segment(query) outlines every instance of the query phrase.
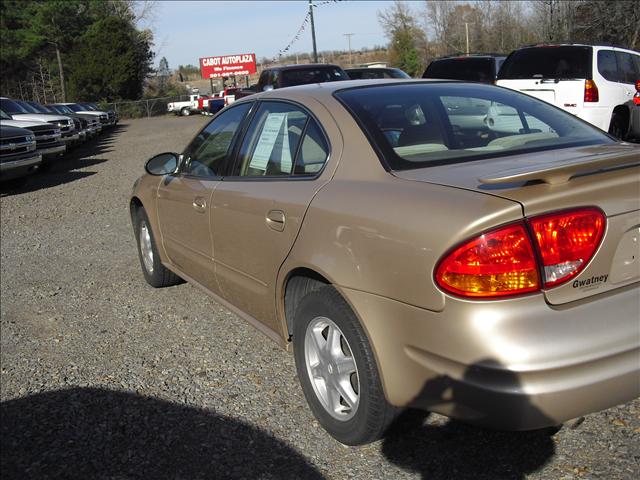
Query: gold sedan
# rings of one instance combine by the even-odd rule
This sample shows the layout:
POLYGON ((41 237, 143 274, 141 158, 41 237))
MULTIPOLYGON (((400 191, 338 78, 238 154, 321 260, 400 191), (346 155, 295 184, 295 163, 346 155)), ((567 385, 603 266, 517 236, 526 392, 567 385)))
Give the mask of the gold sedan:
POLYGON ((292 347, 302 388, 313 413, 328 432, 344 444, 361 444, 380 438, 402 407, 419 407, 490 427, 521 430, 541 428, 633 399, 639 394, 640 350, 640 198, 639 147, 617 141, 579 119, 535 98, 494 86, 446 81, 380 81, 337 82, 281 89, 248 97, 222 110, 180 154, 163 152, 150 160, 133 190, 130 206, 144 277, 153 287, 165 287, 186 280, 211 295, 283 347, 292 347))

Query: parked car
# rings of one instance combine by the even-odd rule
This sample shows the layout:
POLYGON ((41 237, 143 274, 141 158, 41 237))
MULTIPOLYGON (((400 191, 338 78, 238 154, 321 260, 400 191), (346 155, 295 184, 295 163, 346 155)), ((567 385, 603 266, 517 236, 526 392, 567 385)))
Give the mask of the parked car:
MULTIPOLYGON (((95 103, 87 102, 79 102, 78 105, 83 108, 87 111, 91 111, 98 112, 103 111, 95 103)), ((116 110, 105 110, 108 116, 110 126, 116 126, 119 120, 116 110)))
POLYGON ((267 68, 262 71, 257 84, 257 91, 259 92, 293 86, 315 83, 319 83, 348 80, 349 78, 345 71, 337 65, 327 64, 307 64, 303 65, 294 65, 280 66, 267 68))
POLYGON ((368 79, 381 79, 386 78, 407 79, 411 78, 407 73, 398 68, 366 67, 359 68, 349 68, 345 70, 351 80, 368 79))
POLYGON ((630 101, 628 101, 626 105, 629 110, 630 114, 628 138, 633 139, 640 142, 640 78, 635 84, 636 92, 630 101))
POLYGON ((14 120, 32 121, 49 123, 56 126, 60 129, 62 141, 66 144, 71 144, 79 140, 79 133, 76 129, 73 121, 69 116, 61 115, 43 114, 39 112, 34 112, 24 106, 22 102, 4 97, 0 97, 0 109, 6 113, 12 116, 14 120))
POLYGON ((494 83, 497 77, 499 71, 506 57, 504 54, 471 54, 469 55, 461 55, 441 57, 432 61, 427 67, 422 77, 426 79, 447 79, 469 81, 487 83, 494 83))
POLYGON ((41 163, 42 159, 41 155, 36 151, 36 143, 34 134, 30 130, 9 126, 0 121, 0 182, 5 185, 9 182, 12 187, 17 187, 26 182, 27 176, 37 171, 41 163))
POLYGON ((135 182, 129 206, 143 274, 153 287, 171 286, 183 279, 197 285, 284 347, 292 343, 298 376, 311 409, 322 426, 343 444, 361 444, 378 438, 403 406, 419 407, 494 428, 522 430, 541 428, 630 400, 640 394, 640 329, 640 259, 637 248, 640 221, 637 188, 640 178, 640 147, 615 141, 610 136, 543 101, 509 90, 479 83, 370 80, 309 85, 256 94, 225 108, 204 127, 182 153, 162 153, 147 161, 146 174, 135 182), (447 108, 467 100, 489 102, 518 111, 521 124, 518 130, 495 132, 474 110, 447 108), (534 119, 545 131, 531 131, 527 124, 534 119))
POLYGON ((209 96, 197 93, 189 96, 189 100, 184 101, 172 102, 167 103, 167 110, 170 114, 172 112, 177 115, 184 116, 188 116, 194 113, 200 113, 203 109, 202 101, 209 99, 209 96))
POLYGON ((66 146, 62 139, 60 127, 42 121, 22 120, 15 120, 13 117, 0 109, 0 124, 30 130, 35 136, 37 152, 42 156, 42 163, 41 168, 45 167, 54 159, 62 155, 66 151, 66 146))
POLYGON ((54 103, 49 106, 56 107, 61 106, 66 107, 74 112, 78 113, 82 113, 86 115, 91 115, 98 119, 100 123, 102 130, 114 124, 111 121, 107 112, 90 110, 85 107, 79 105, 75 103, 54 103))
MULTIPOLYGON (((65 115, 66 118, 70 119, 73 124, 73 130, 65 129, 62 125, 61 127, 62 139, 67 147, 68 148, 72 146, 85 141, 87 137, 87 132, 86 127, 83 127, 80 120, 70 115, 65 115)), ((51 112, 35 107, 36 102, 29 102, 17 100, 13 100, 17 105, 30 114, 36 114, 41 117, 53 119, 57 118, 61 115, 56 112, 51 112)), ((52 120, 47 123, 54 123, 56 121, 52 120)), ((60 127, 60 122, 57 123, 60 127)))
POLYGON ((93 113, 89 113, 81 111, 75 112, 65 105, 36 105, 36 107, 51 112, 55 112, 83 120, 87 122, 88 137, 92 138, 98 135, 102 130, 102 125, 98 116, 93 113))
POLYGON ((517 90, 548 102, 573 114, 618 138, 623 139, 628 135, 630 124, 630 112, 627 103, 635 93, 634 83, 640 79, 640 53, 632 50, 603 45, 567 44, 544 44, 520 48, 510 54, 499 73, 497 84, 512 89, 517 90))

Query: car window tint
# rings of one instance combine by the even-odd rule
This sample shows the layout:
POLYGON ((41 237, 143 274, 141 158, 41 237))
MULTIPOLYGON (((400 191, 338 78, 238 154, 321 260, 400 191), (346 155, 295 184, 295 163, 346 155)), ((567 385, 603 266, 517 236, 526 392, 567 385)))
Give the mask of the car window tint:
POLYGON ((493 58, 488 58, 461 57, 452 59, 435 60, 429 65, 423 74, 423 78, 451 79, 484 82, 490 82, 494 80, 494 75, 493 58))
POLYGON ((511 91, 480 84, 432 83, 392 85, 353 88, 337 92, 336 97, 342 101, 378 148, 391 169, 403 169, 495 157, 535 151, 581 145, 592 145, 612 142, 608 137, 595 128, 576 119, 571 115, 535 98, 511 91))
POLYGON ((606 79, 612 81, 618 81, 618 67, 615 52, 611 50, 599 50, 597 57, 598 72, 606 79))
POLYGON ((329 149, 323 134, 315 120, 310 119, 295 163, 294 175, 314 175, 320 171, 325 163, 329 153, 329 149))
POLYGON ((639 77, 636 71, 632 55, 628 53, 622 52, 616 52, 616 57, 618 64, 619 78, 618 80, 623 83, 634 84, 639 77))
POLYGON ((245 103, 226 110, 214 119, 198 134, 185 151, 185 167, 183 172, 189 175, 207 177, 220 175, 228 152, 235 134, 244 117, 250 108, 251 103, 245 103))
POLYGON ((285 70, 281 72, 281 79, 282 87, 292 86, 315 83, 319 83, 343 80, 348 80, 349 78, 345 72, 341 69, 336 67, 323 67, 311 68, 307 67, 305 68, 285 70))
POLYGON ((591 79, 591 66, 592 47, 582 46, 563 46, 549 45, 551 46, 525 48, 513 52, 505 61, 499 73, 499 79, 524 79, 541 78, 564 79, 591 79))
POLYGON ((295 156, 309 115, 298 107, 287 103, 275 102, 265 102, 260 105, 253 118, 245 136, 240 152, 238 165, 239 169, 234 174, 241 176, 255 177, 274 176, 288 176, 292 173, 295 156))

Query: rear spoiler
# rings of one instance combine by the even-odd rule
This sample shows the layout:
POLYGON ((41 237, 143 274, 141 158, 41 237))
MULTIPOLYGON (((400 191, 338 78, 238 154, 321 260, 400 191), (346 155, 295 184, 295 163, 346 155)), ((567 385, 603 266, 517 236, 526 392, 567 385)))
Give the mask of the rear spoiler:
POLYGON ((551 185, 566 183, 573 177, 594 173, 599 171, 631 167, 640 165, 640 149, 618 152, 608 152, 586 157, 582 156, 574 159, 569 159, 563 162, 553 161, 541 163, 537 162, 533 165, 525 165, 497 172, 491 176, 477 179, 484 184, 494 184, 533 181, 540 181, 551 185))

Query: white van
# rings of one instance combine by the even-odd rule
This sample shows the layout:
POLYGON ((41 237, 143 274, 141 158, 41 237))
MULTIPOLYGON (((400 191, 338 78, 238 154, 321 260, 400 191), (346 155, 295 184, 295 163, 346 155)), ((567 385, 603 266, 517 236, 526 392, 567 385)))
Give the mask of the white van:
POLYGON ((497 77, 497 85, 520 91, 548 102, 573 114, 622 140, 630 134, 631 114, 629 103, 636 92, 635 84, 640 78, 640 53, 629 49, 602 45, 568 44, 544 44, 520 48, 511 53, 505 61, 497 77))

